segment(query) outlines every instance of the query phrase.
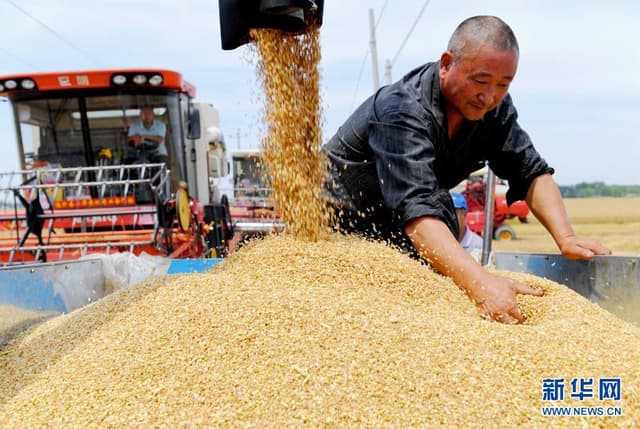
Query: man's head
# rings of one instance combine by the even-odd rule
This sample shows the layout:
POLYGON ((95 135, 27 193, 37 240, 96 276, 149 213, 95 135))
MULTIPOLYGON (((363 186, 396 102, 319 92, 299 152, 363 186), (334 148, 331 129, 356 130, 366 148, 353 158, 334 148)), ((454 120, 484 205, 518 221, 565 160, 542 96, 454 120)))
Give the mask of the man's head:
POLYGON ((491 16, 476 16, 467 19, 460 24, 454 32, 449 42, 447 51, 442 54, 440 64, 440 84, 447 108, 447 112, 454 115, 459 115, 468 120, 479 120, 489 111, 495 108, 508 92, 509 86, 516 74, 519 54, 518 44, 512 29, 499 18, 491 16))
POLYGON ((461 240, 465 233, 466 229, 466 215, 468 208, 467 202, 463 194, 456 192, 451 192, 451 196, 456 213, 457 218, 459 227, 459 234, 458 240, 461 240))
POLYGON ((145 128, 149 129, 152 126, 155 116, 153 109, 153 107, 149 106, 142 106, 140 109, 140 119, 142 122, 145 128))

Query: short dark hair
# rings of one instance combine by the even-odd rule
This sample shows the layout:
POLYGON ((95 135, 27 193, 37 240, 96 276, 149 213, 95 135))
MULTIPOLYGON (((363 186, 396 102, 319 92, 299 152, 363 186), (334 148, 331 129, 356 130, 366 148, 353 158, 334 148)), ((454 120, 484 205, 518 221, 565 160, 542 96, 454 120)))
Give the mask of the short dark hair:
POLYGON ((487 44, 499 50, 506 51, 512 51, 519 55, 519 46, 517 40, 513 31, 504 21, 497 17, 493 16, 473 16, 460 23, 454 32, 449 41, 447 49, 454 54, 454 61, 456 57, 464 57, 472 47, 478 46, 480 44, 487 44))

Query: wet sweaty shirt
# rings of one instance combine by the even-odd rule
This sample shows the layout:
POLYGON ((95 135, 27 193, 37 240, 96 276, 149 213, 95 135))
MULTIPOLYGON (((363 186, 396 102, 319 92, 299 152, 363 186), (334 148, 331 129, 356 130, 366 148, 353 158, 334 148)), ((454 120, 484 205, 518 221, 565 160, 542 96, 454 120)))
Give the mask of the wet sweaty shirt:
POLYGON ((358 224, 357 230, 386 228, 400 230, 412 219, 427 216, 440 218, 457 237, 458 226, 449 190, 488 162, 496 175, 509 181, 510 188, 507 194, 508 203, 525 198, 532 180, 543 173, 554 173, 535 149, 528 135, 517 123, 517 112, 508 94, 496 108, 477 121, 465 120, 454 139, 449 140, 444 102, 439 86, 439 62, 426 64, 413 70, 396 83, 382 88, 361 105, 357 109, 323 148, 328 157, 331 178, 327 186, 334 204, 343 212, 348 224, 358 224))

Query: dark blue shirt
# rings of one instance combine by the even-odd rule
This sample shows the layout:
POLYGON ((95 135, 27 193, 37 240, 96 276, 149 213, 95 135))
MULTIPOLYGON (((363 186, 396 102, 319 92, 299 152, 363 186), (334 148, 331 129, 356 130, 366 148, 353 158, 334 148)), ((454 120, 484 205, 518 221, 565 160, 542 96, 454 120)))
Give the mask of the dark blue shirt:
POLYGON ((439 85, 439 62, 426 64, 410 72, 396 83, 382 88, 360 105, 323 149, 327 153, 331 178, 328 185, 334 204, 343 213, 342 226, 356 224, 355 230, 381 229, 398 232, 412 219, 427 216, 439 218, 447 224, 457 238, 458 228, 449 190, 468 177, 470 173, 483 167, 486 160, 498 177, 508 180, 510 186, 507 196, 509 203, 524 198, 533 179, 542 174, 554 172, 535 150, 528 134, 518 126, 516 110, 509 95, 493 110, 477 121, 465 120, 454 138, 449 140, 445 106, 439 85))

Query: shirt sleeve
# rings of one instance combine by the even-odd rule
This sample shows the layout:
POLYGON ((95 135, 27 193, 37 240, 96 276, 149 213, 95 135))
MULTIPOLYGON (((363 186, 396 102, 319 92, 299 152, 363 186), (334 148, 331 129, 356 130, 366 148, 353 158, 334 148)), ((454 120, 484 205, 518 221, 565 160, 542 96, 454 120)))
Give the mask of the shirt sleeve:
POLYGON ((516 201, 525 199, 532 181, 537 177, 544 174, 553 174, 554 170, 546 162, 536 150, 529 136, 519 125, 517 121, 517 112, 508 95, 497 110, 496 115, 497 130, 494 131, 496 145, 493 149, 489 159, 489 165, 496 175, 504 179, 508 180, 509 186, 507 193, 507 200, 510 205, 516 201))
POLYGON ((456 237, 458 233, 458 225, 449 190, 441 189, 434 171, 436 152, 432 137, 433 131, 431 121, 405 111, 394 111, 385 113, 375 120, 370 120, 369 143, 375 155, 376 168, 385 205, 394 213, 394 217, 399 227, 403 227, 411 220, 426 216, 438 218, 446 224, 456 237))
POLYGON ((166 135, 166 126, 164 122, 160 121, 156 121, 157 126, 154 126, 155 135, 156 135, 163 138, 164 139, 166 135))
POLYGON ((130 137, 134 135, 139 134, 138 126, 137 122, 135 122, 129 126, 128 135, 128 137, 130 137))

